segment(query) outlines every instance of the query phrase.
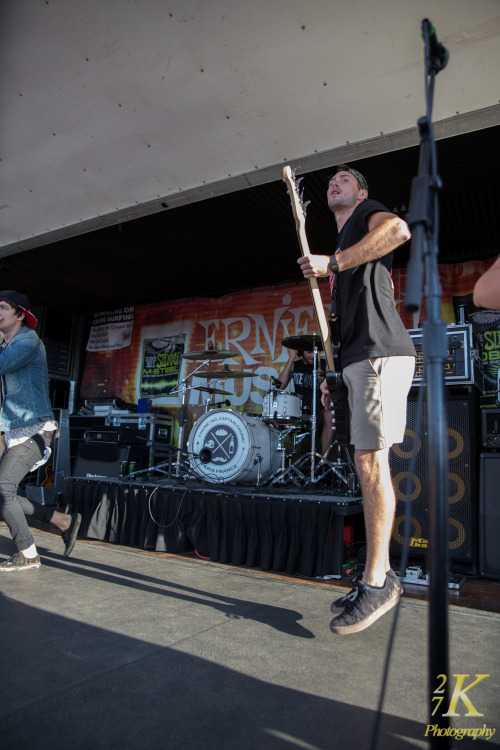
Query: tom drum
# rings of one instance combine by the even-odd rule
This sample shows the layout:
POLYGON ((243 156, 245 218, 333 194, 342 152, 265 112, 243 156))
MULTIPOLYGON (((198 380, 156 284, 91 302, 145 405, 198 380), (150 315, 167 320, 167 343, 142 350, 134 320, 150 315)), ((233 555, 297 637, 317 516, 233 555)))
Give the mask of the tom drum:
POLYGON ((277 390, 272 390, 263 397, 263 408, 262 417, 263 421, 279 425, 298 424, 301 420, 301 402, 300 397, 295 394, 277 390))

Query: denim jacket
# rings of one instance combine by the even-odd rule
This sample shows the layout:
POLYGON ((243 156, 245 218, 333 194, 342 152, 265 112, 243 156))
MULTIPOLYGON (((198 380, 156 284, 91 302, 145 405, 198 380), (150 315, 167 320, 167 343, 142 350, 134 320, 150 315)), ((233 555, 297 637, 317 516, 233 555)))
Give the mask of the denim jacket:
POLYGON ((45 346, 34 330, 22 326, 7 344, 5 348, 0 347, 0 369, 1 387, 0 430, 6 431, 47 421, 54 418, 49 398, 48 383, 48 371, 45 346))

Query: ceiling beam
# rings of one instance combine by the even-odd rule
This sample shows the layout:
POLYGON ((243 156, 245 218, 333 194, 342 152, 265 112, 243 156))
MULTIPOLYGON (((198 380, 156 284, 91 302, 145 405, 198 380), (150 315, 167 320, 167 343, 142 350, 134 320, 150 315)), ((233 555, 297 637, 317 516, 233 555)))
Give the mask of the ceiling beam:
MULTIPOLYGON (((0 248, 0 258, 6 257, 55 242, 171 209, 248 188, 281 180, 283 164, 275 164, 270 166, 209 184, 198 186, 123 209, 67 226, 13 243, 0 248)), ((305 156, 290 162, 298 174, 302 174, 327 168, 336 164, 349 162, 415 146, 419 144, 419 135, 417 126, 390 134, 385 134, 357 143, 347 143, 341 147, 305 156)), ((457 115, 434 123, 435 139, 439 140, 500 125, 500 104, 484 109, 457 115)))

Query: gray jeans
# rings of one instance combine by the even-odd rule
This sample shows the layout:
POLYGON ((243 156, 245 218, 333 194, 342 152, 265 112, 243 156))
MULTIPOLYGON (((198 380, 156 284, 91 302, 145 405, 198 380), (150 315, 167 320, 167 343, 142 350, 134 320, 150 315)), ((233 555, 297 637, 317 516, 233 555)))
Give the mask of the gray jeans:
POLYGON ((50 444, 50 439, 38 434, 22 443, 11 447, 4 453, 0 461, 0 518, 5 521, 10 530, 13 540, 18 551, 24 550, 32 545, 34 541, 25 516, 31 516, 40 520, 49 521, 53 513, 53 508, 48 508, 38 503, 33 503, 18 494, 18 487, 23 478, 29 473, 31 469, 42 457, 46 446, 50 444))

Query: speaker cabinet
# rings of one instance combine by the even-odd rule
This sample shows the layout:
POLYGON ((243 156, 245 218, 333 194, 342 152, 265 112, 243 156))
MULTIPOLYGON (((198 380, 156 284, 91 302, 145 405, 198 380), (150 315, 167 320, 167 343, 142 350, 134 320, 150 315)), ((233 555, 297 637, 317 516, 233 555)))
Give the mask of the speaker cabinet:
MULTIPOLYGON (((446 406, 447 416, 448 458, 448 543, 450 560, 476 565, 476 512, 474 491, 476 479, 475 464, 475 428, 477 405, 473 393, 467 392, 463 395, 447 395, 446 406)), ((390 459, 392 479, 396 497, 396 513, 391 542, 391 554, 400 555, 403 547, 407 488, 410 487, 410 558, 425 556, 430 542, 429 536, 428 499, 426 495, 426 474, 429 461, 426 444, 428 425, 425 403, 420 433, 416 435, 417 401, 412 395, 407 403, 407 425, 403 443, 393 446, 390 459), (417 452, 414 476, 409 477, 410 456, 415 448, 417 452)))
POLYGON ((500 537, 500 454, 492 453, 482 453, 480 457, 479 508, 479 574, 488 577, 500 579, 500 546, 498 541, 500 537))
POLYGON ((79 477, 99 479, 111 477, 119 478, 120 473, 120 467, 122 462, 127 462, 129 458, 130 446, 88 441, 86 442, 81 442, 78 449, 73 476, 79 477))

